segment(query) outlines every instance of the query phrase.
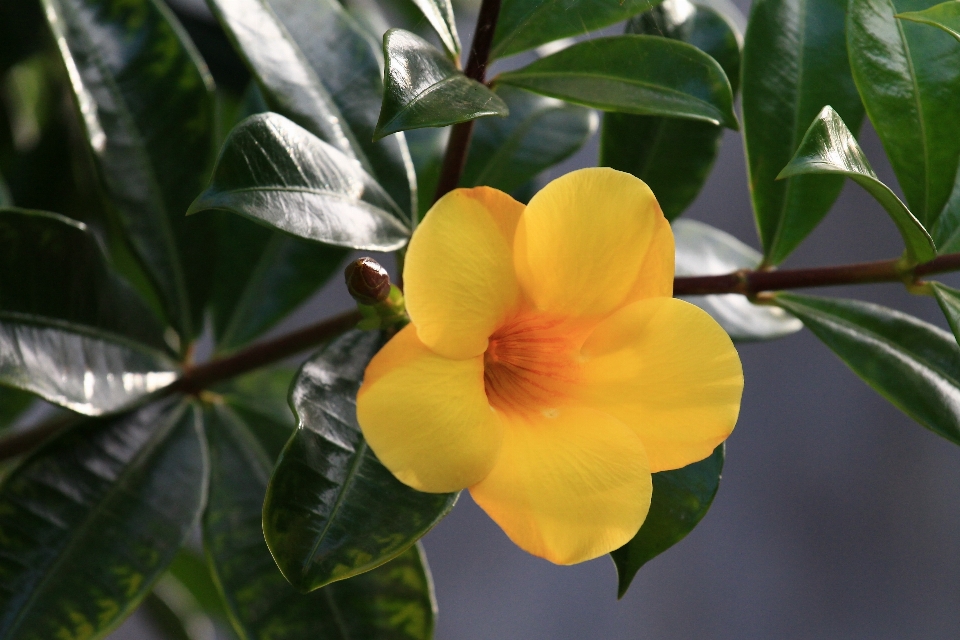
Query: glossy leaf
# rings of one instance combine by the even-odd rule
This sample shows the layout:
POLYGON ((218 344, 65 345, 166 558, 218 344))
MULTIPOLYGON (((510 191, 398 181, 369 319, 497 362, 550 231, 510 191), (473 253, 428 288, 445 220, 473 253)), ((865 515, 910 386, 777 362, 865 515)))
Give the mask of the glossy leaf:
POLYGON ((263 530, 276 562, 288 580, 303 592, 373 569, 403 552, 447 514, 459 495, 421 493, 402 484, 378 461, 363 438, 356 420, 355 402, 364 369, 383 341, 373 332, 352 331, 343 336, 304 364, 291 391, 291 400, 299 420, 299 427, 285 448, 270 481, 263 512, 263 530))
POLYGON ((374 136, 383 94, 381 42, 368 35, 336 0, 268 0, 269 5, 305 58, 341 114, 344 126, 352 133, 357 145, 354 151, 365 167, 404 212, 409 213, 417 208, 417 182, 405 137, 401 135, 375 141, 374 136))
POLYGON ((909 416, 932 431, 955 443, 960 444, 960 349, 952 335, 934 326, 896 310, 860 301, 781 294, 774 298, 777 304, 799 318, 822 341, 830 348, 863 380, 909 416))
MULTIPOLYGON (((675 118, 608 113, 604 115, 600 144, 600 166, 607 166, 633 174, 646 182, 654 192, 667 219, 674 220, 691 204, 700 191, 715 161, 723 131, 718 125, 675 118)), ((662 5, 628 22, 627 33, 660 36, 690 43, 719 61, 736 94, 739 78, 741 36, 727 19, 715 10, 683 0, 666 0, 662 5)))
POLYGON ((273 460, 260 445, 238 416, 227 407, 209 407, 206 414, 211 456, 211 482, 209 503, 204 518, 204 537, 207 550, 235 630, 243 640, 268 637, 277 640, 306 640, 316 638, 368 638, 406 640, 425 640, 431 637, 435 612, 429 575, 416 547, 412 547, 391 562, 375 570, 309 594, 299 593, 286 581, 274 562, 266 545, 261 527, 261 507, 273 460))
MULTIPOLYGON (((693 220, 677 220, 672 224, 676 246, 676 276, 717 275, 731 273, 740 269, 755 269, 762 260, 761 254, 723 231, 693 220)), ((744 296, 736 294, 686 296, 682 298, 704 309, 724 328, 734 341, 742 342, 775 339, 797 332, 802 328, 802 323, 779 308, 753 304, 744 296)))
POLYGON ((960 291, 937 282, 930 282, 929 284, 932 289, 933 293, 959 344, 960 344, 960 291))
POLYGON ((507 118, 488 118, 480 120, 475 125, 468 158, 460 183, 464 187, 486 185, 511 193, 543 171, 569 157, 579 150, 597 128, 597 115, 589 109, 507 86, 497 88, 497 93, 510 110, 507 118))
POLYGON ((925 228, 889 187, 882 183, 877 177, 854 137, 835 110, 827 105, 812 123, 800 144, 796 154, 781 172, 777 179, 788 178, 792 176, 829 174, 845 176, 854 180, 876 199, 888 213, 903 237, 908 258, 915 263, 929 261, 936 256, 936 248, 925 228))
POLYGON ((0 485, 0 529, 4 542, 4 553, 0 559, 0 636, 13 640, 41 638, 102 638, 131 613, 165 569, 197 521, 206 487, 206 454, 197 410, 173 398, 110 419, 87 421, 49 441, 17 467, 0 485))
POLYGON ((217 391, 222 394, 224 403, 242 420, 255 436, 272 461, 276 460, 296 428, 296 420, 288 401, 288 393, 297 370, 285 367, 276 367, 256 371, 218 386, 217 391))
POLYGON ((896 17, 902 20, 907 20, 936 27, 945 31, 960 42, 960 1, 950 0, 921 11, 912 11, 898 14, 896 17))
POLYGON ((897 20, 896 13, 926 9, 935 3, 929 0, 850 0, 847 24, 847 37, 853 74, 868 114, 884 146, 910 209, 926 228, 933 228, 952 190, 960 159, 960 120, 956 116, 956 105, 960 103, 960 47, 947 33, 908 21, 897 20))
POLYGON ((680 541, 701 521, 710 507, 718 489, 724 462, 724 445, 721 444, 705 459, 682 468, 653 474, 653 491, 650 508, 646 519, 637 534, 626 544, 610 553, 618 573, 618 597, 622 598, 626 593, 634 577, 642 566, 680 541))
POLYGON ((456 58, 461 53, 461 45, 457 31, 453 7, 450 0, 412 0, 422 12, 436 32, 448 53, 452 58, 456 58))
POLYGON ((210 209, 228 211, 297 236, 337 246, 369 250, 390 251, 405 245, 409 233, 398 217, 402 215, 389 197, 356 162, 279 114, 268 113, 251 117, 236 127, 225 142, 216 166, 212 183, 189 208, 188 215, 210 209))
POLYGON ((402 130, 430 127, 439 127, 492 115, 507 116, 507 107, 497 95, 481 83, 466 77, 445 55, 419 36, 401 29, 391 29, 384 34, 383 51, 385 60, 383 101, 374 136, 375 140, 402 130))
POLYGON ((737 128, 738 124, 732 108, 733 101, 731 87, 720 65, 711 57, 690 44, 654 36, 624 35, 596 39, 576 44, 519 69, 501 74, 494 79, 497 83, 517 86, 541 94, 607 111, 686 118, 737 128))
POLYGON ((657 5, 659 0, 626 0, 611 2, 604 0, 503 0, 491 50, 491 59, 500 58, 519 53, 549 42, 583 34, 621 21, 648 10, 657 5))
POLYGON ((759 235, 767 264, 779 264, 800 244, 825 216, 842 189, 843 181, 840 177, 797 177, 781 182, 776 181, 777 175, 794 154, 810 123, 825 105, 832 105, 854 132, 858 131, 863 117, 863 108, 851 75, 844 34, 845 0, 759 0, 753 6, 744 44, 742 76, 742 112, 751 196, 759 235))
POLYGON ((202 189, 213 158, 214 130, 213 84, 206 67, 165 5, 146 0, 41 0, 67 69, 88 146, 98 167, 104 191, 108 194, 131 246, 158 291, 169 319, 184 338, 192 338, 202 327, 202 316, 209 288, 211 254, 209 250, 212 228, 210 221, 184 219, 186 208, 202 189))

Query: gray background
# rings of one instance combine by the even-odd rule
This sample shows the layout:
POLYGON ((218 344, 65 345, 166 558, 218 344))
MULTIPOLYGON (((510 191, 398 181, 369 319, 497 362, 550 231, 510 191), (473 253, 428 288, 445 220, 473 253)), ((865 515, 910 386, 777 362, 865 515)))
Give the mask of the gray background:
MULTIPOLYGON (((735 639, 753 638, 934 639, 960 638, 960 449, 917 425, 867 387, 806 330, 777 342, 739 345, 746 381, 741 416, 727 447, 727 461, 719 493, 707 517, 686 539, 642 568, 624 600, 616 600, 616 572, 608 557, 573 567, 557 567, 522 552, 464 495, 455 511, 424 539, 436 586, 439 608, 438 640, 735 639)), ((832 212, 784 266, 795 267, 892 258, 903 250, 899 237, 882 209, 855 185, 848 184, 832 212)), ((714 225, 757 247, 748 195, 742 144, 737 133, 727 134, 713 175, 687 216, 714 225)), ((934 300, 908 296, 899 285, 874 285, 818 292, 865 299, 900 308, 945 327, 934 300)), ((337 280, 276 331, 303 324, 350 306, 337 280)), ((867 124, 861 137, 865 151, 884 182, 896 184, 877 138, 867 124)), ((550 173, 554 176, 596 162, 596 138, 577 156, 550 173)), ((114 634, 114 640, 154 637, 136 615, 114 634)), ((958 287, 960 280, 946 276, 943 281, 958 287)))

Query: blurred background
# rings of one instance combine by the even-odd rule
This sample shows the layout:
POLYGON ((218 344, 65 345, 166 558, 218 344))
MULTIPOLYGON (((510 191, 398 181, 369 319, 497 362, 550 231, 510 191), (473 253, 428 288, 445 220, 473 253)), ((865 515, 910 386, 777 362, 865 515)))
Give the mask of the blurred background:
MULTIPOLYGON (((807 330, 775 342, 738 345, 747 378, 740 420, 728 444, 722 484, 711 511, 687 538, 642 568, 625 598, 616 600, 616 570, 608 557, 573 567, 557 567, 519 551, 464 492, 456 509, 424 539, 439 602, 438 640, 733 639, 754 638, 933 639, 960 638, 960 448, 923 429, 873 392, 807 330)), ((883 210, 858 186, 849 182, 830 215, 784 265, 788 268, 891 258, 901 253, 901 239, 883 210)), ((740 135, 727 131, 716 167, 701 195, 684 216, 721 228, 757 248, 740 135)), ((813 292, 862 299, 893 306, 946 328, 934 299, 908 296, 900 285, 873 285, 813 292)), ((273 333, 280 333, 350 307, 352 303, 337 278, 273 333)), ((217 33, 201 0, 169 0, 198 40, 206 33, 215 48, 217 33)), ((882 181, 896 184, 875 133, 865 124, 861 144, 882 181)), ((147 640, 160 637, 144 616, 135 615, 113 634, 112 640, 147 640)), ((543 182, 576 168, 597 164, 597 136, 575 156, 543 177, 543 182)), ((468 42, 472 26, 471 7, 460 10, 462 37, 468 42)), ((945 283, 960 287, 959 276, 946 276, 945 283)), ((748 15, 749 2, 736 3, 748 15)))

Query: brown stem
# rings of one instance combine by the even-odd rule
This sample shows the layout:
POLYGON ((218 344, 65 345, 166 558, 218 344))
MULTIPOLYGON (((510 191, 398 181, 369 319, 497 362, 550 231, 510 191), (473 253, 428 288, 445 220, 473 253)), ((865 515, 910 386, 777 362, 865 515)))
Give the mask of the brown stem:
MULTIPOLYGON (((490 50, 500 10, 501 0, 482 0, 470 52, 464 73, 468 77, 479 82, 484 82, 486 69, 488 63, 490 50)), ((435 202, 458 186, 465 164, 475 121, 471 120, 453 125, 445 153, 434 198, 435 202)))

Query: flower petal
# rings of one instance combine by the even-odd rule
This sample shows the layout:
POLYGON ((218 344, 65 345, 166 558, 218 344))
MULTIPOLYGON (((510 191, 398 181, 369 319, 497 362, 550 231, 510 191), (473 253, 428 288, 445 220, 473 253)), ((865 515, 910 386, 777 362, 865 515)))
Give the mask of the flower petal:
POLYGON ((411 239, 404 268, 406 306, 421 341, 437 353, 452 358, 467 358, 484 353, 489 336, 517 304, 519 289, 513 269, 512 252, 514 231, 525 206, 502 192, 486 186, 472 189, 458 189, 441 198, 429 211, 411 239))
POLYGON ((482 357, 454 361, 437 355, 420 342, 413 325, 408 325, 386 344, 368 365, 357 399, 357 417, 367 442, 380 460, 399 480, 416 489, 428 492, 448 492, 466 488, 485 477, 495 462, 504 431, 501 419, 489 405, 484 390, 482 357))
POLYGON ((619 421, 598 411, 577 407, 566 407, 532 423, 519 419, 509 420, 497 463, 487 477, 469 489, 473 498, 518 546, 535 555, 559 564, 572 564, 598 557, 622 546, 636 534, 648 511, 652 492, 652 481, 643 445, 634 433, 619 421))
POLYGON ((673 268, 672 233, 651 190, 637 177, 608 168, 591 168, 575 171, 553 181, 533 197, 520 219, 514 244, 514 261, 521 287, 539 309, 564 315, 583 316, 601 316, 652 291, 660 294, 672 285, 673 268), (643 267, 651 253, 650 273, 644 272, 643 267), (669 254, 670 265, 663 264, 669 254))
POLYGON ((644 443, 653 472, 679 468, 708 456, 733 430, 738 417, 743 385, 743 374, 739 357, 728 335, 707 313, 689 303, 671 298, 651 298, 624 307, 598 325, 582 346, 580 400, 616 417, 635 430, 644 443))

